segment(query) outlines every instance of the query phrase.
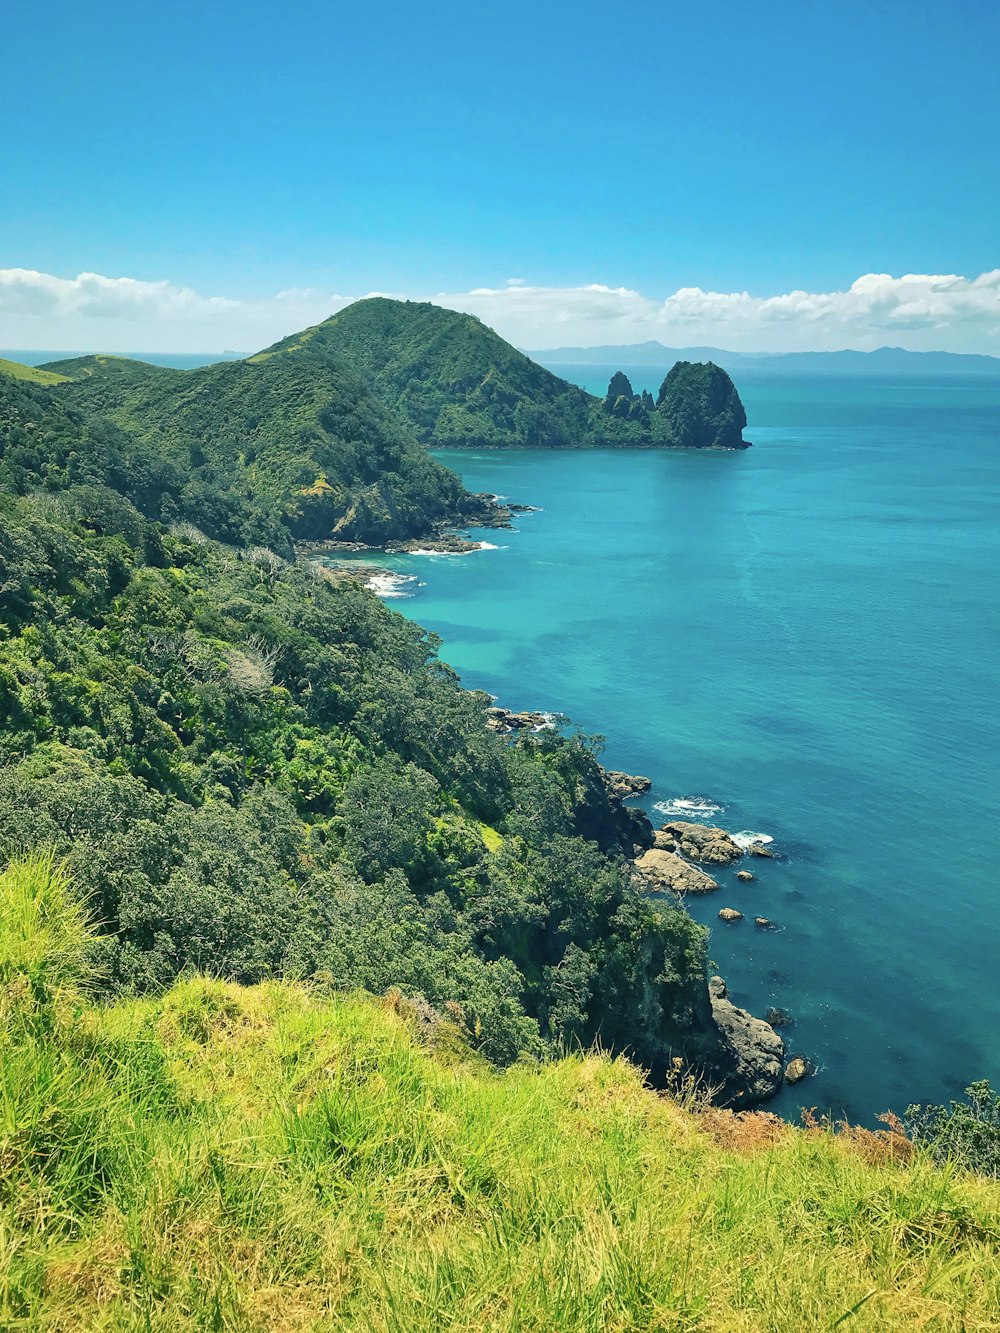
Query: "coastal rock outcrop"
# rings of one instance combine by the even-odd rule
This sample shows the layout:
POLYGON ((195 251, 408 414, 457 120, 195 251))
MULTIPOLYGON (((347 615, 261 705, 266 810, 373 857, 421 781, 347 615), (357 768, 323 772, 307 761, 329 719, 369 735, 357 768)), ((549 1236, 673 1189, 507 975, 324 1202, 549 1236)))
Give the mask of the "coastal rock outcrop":
POLYGON ((487 709, 486 725, 491 730, 503 733, 507 733, 521 730, 538 731, 552 725, 552 718, 547 714, 535 711, 527 711, 515 712, 499 706, 492 706, 487 709))
POLYGON ((812 1075, 815 1071, 815 1066, 806 1057, 796 1056, 789 1060, 784 1073, 785 1081, 790 1084, 794 1084, 812 1075))
POLYGON ((611 770, 603 770, 605 782, 611 795, 620 800, 629 799, 646 793, 651 789, 652 783, 650 778, 640 775, 633 775, 619 771, 611 770))
POLYGON ((737 1108, 754 1105, 773 1096, 781 1086, 783 1078, 784 1042, 769 1024, 733 1004, 728 995, 726 984, 721 977, 713 976, 709 982, 712 1016, 719 1033, 719 1046, 712 1062, 711 1074, 722 1082, 721 1104, 737 1108))
POLYGON ((727 922, 734 922, 744 919, 744 914, 736 909, 727 907, 720 910, 718 915, 720 919, 727 922))
POLYGON ((654 891, 668 890, 678 893, 703 893, 718 889, 719 883, 675 853, 654 847, 644 852, 634 863, 636 872, 646 887, 654 891))
POLYGON ((745 882, 754 881, 754 876, 752 872, 745 870, 738 871, 736 876, 738 880, 745 882))
POLYGON ((663 850, 676 851, 692 860, 712 864, 729 864, 741 858, 744 851, 728 832, 720 828, 684 821, 670 821, 661 826, 656 845, 663 850))

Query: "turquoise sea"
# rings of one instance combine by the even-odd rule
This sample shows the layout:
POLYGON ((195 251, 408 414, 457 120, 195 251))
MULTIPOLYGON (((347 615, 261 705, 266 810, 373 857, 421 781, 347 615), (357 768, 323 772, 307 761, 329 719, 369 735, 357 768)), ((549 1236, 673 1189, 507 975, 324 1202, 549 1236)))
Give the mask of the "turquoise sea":
MULTIPOLYGON (((442 653, 468 685, 488 690, 510 707, 563 711, 586 730, 606 736, 605 764, 652 777, 648 806, 694 796, 720 808, 708 821, 769 834, 784 860, 750 862, 757 879, 745 885, 723 868, 721 892, 689 903, 693 915, 714 927, 710 952, 736 1000, 761 1015, 775 1004, 795 1015, 788 1043, 820 1066, 813 1081, 782 1092, 774 1108, 793 1118, 804 1103, 869 1122, 881 1110, 956 1096, 973 1078, 990 1077, 1000 1087, 1000 521, 1000 383, 979 380, 881 382, 756 376, 739 380, 754 447, 741 454, 678 452, 450 452, 441 456, 475 490, 495 492, 541 510, 516 517, 516 531, 483 534, 500 548, 466 555, 378 558, 412 580, 392 605, 442 636, 442 653), (737 906, 748 919, 730 926, 716 920, 720 906, 737 906), (754 928, 755 913, 778 923, 772 932, 754 928)), ((560 368, 561 373, 603 393, 613 367, 560 368)), ((633 386, 656 389, 660 376, 648 368, 633 372, 633 386)))

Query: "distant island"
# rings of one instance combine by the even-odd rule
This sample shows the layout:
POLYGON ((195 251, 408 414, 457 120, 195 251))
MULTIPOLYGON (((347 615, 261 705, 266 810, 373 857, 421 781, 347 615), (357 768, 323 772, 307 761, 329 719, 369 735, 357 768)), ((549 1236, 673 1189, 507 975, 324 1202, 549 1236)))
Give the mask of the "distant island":
POLYGON ((544 366, 615 365, 665 367, 684 360, 710 361, 731 372, 796 374, 905 375, 983 375, 1000 377, 1000 358, 988 355, 954 353, 939 351, 920 352, 887 346, 872 350, 808 351, 791 353, 739 352, 706 346, 675 348, 652 340, 635 344, 553 348, 529 351, 525 353, 544 366))

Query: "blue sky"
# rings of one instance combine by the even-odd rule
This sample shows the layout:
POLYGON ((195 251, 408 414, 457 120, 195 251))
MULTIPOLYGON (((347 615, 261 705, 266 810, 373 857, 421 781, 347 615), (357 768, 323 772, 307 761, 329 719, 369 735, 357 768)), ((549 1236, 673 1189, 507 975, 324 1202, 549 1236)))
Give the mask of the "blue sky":
MULTIPOLYGON (((131 297, 94 332, 182 337, 264 332, 275 321, 373 290, 423 297, 508 289, 510 278, 548 295, 511 335, 564 333, 557 341, 627 341, 643 332, 637 315, 577 315, 569 297, 558 319, 558 291, 624 288, 656 306, 679 289, 763 298, 794 292, 844 293, 864 274, 982 275, 1000 267, 1000 183, 995 62, 1000 45, 1000 6, 989 2, 789 3, 506 3, 356 4, 212 0, 159 6, 103 0, 91 6, 54 0, 43 8, 17 5, 3 15, 5 66, 0 91, 0 270, 27 270, 62 281, 84 272, 192 293, 186 325, 177 303, 158 331, 155 305, 131 297), (204 313, 198 301, 226 297, 230 316, 204 313), (608 338, 582 336, 606 321, 608 338)), ((0 341, 77 331, 83 305, 31 305, 21 278, 5 308, 0 283, 0 341)), ((935 310, 925 331, 899 326, 912 343, 1000 347, 1000 313, 977 298, 956 329, 935 310)), ((862 345, 861 327, 798 325, 795 335, 862 345)), ((739 341, 788 333, 786 313, 761 329, 721 326, 739 341)), ((501 323, 513 306, 497 298, 501 323)))

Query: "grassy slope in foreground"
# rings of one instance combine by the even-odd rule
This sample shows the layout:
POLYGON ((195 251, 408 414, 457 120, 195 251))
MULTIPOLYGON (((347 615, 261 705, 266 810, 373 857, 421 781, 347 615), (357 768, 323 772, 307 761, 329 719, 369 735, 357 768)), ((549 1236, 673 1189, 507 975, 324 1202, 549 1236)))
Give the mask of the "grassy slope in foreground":
MULTIPOLYGON (((704 396, 700 375, 710 368, 689 365, 670 381, 670 400, 665 410, 634 410, 627 420, 610 410, 613 405, 562 379, 530 359, 474 317, 427 303, 404 302, 385 298, 365 298, 312 328, 293 335, 250 360, 292 360, 322 352, 350 365, 381 400, 402 415, 425 444, 432 447, 495 448, 626 447, 698 447, 718 443, 740 448, 739 431, 717 441, 713 415, 721 404, 704 396), (688 429, 695 418, 699 429, 688 429)), ((710 367, 725 379, 738 405, 738 396, 727 375, 710 367)), ((727 403, 725 426, 732 427, 727 403)))
POLYGON ((356 995, 327 997, 279 982, 246 988, 198 977, 181 981, 162 997, 95 1008, 85 1002, 87 934, 51 863, 35 860, 0 874, 0 1065, 4 1219, 0 1266, 0 1318, 4 1327, 258 1330, 351 1329, 427 1333, 443 1329, 720 1331, 923 1328, 993 1330, 1000 1296, 997 1226, 1000 1186, 914 1161, 895 1164, 871 1137, 857 1141, 793 1129, 765 1116, 699 1118, 647 1090, 631 1065, 590 1054, 496 1073, 470 1056, 445 1023, 429 1031, 405 1003, 356 995))

